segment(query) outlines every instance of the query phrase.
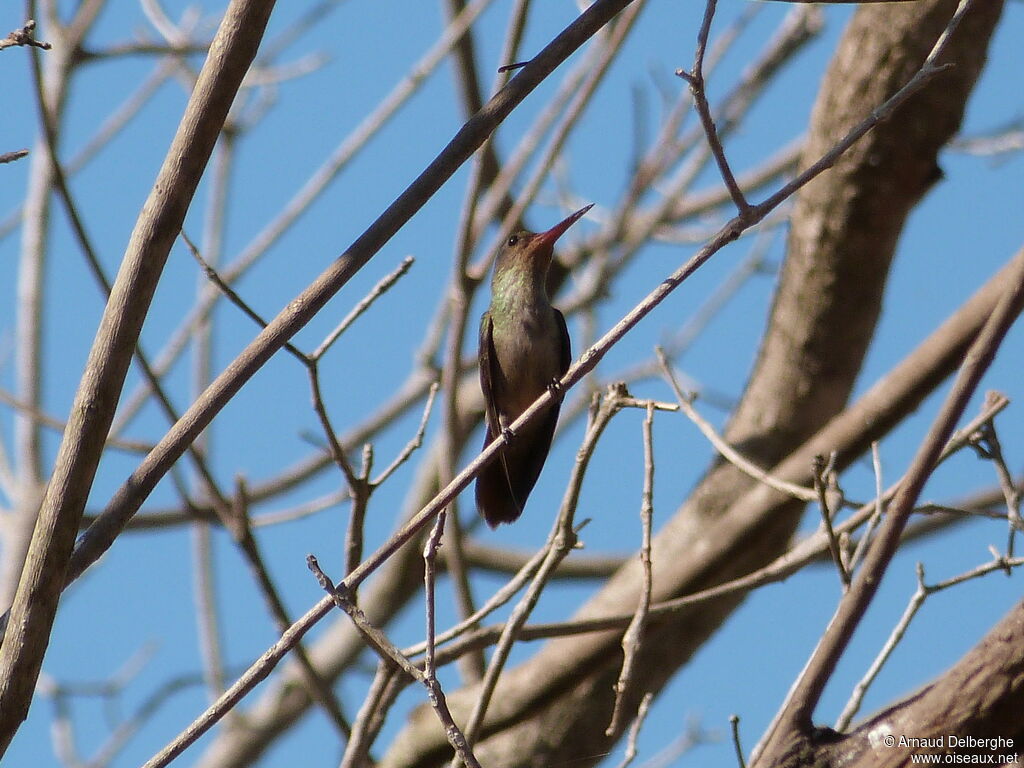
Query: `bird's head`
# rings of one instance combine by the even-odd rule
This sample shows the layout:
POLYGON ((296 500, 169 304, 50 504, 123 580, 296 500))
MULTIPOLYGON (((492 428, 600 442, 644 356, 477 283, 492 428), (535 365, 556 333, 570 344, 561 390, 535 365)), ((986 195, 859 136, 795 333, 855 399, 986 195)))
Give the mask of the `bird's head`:
POLYGON ((573 213, 547 231, 536 233, 523 230, 512 233, 506 239, 498 255, 496 270, 501 271, 507 267, 518 266, 527 266, 532 270, 545 275, 553 255, 553 247, 558 238, 573 224, 585 215, 594 205, 590 204, 573 213))

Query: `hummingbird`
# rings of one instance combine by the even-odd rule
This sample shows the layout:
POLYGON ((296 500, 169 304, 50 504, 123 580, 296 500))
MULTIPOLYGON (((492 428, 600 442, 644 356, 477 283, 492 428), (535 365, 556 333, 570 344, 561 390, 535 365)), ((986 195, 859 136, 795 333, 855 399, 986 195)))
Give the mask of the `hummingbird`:
POLYGON ((506 441, 497 459, 482 471, 476 481, 476 501, 479 511, 490 527, 513 522, 522 514, 526 501, 538 478, 549 451, 561 403, 554 400, 547 410, 514 436, 507 429, 546 390, 555 388, 571 363, 570 339, 563 314, 551 305, 546 286, 555 241, 593 206, 587 205, 542 234, 519 231, 508 236, 498 253, 491 283, 491 303, 481 320, 479 336, 479 367, 481 388, 484 396, 486 432, 484 446, 503 435, 506 441))

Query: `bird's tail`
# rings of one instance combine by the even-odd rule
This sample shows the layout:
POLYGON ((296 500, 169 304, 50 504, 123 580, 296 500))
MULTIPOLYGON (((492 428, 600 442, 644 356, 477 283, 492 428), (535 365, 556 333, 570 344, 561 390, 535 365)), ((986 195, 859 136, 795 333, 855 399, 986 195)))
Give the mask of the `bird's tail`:
POLYGON ((501 455, 480 474, 477 479, 475 493, 477 508, 487 524, 493 529, 502 523, 512 523, 519 518, 523 510, 523 505, 515 498, 505 456, 501 455))
MULTIPOLYGON (((547 456, 558 415, 558 407, 554 406, 539 424, 528 427, 513 437, 511 443, 503 446, 497 460, 490 464, 477 478, 476 491, 476 500, 479 511, 492 529, 501 523, 512 523, 520 517, 530 494, 536 483, 547 456)), ((484 445, 488 445, 495 437, 487 426, 484 445)))

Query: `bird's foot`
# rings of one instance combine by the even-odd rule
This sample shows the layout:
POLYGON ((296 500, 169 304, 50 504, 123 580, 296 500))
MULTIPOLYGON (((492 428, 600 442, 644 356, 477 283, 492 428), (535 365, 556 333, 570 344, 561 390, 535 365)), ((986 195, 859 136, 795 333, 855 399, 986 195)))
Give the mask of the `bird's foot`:
POLYGON ((564 394, 564 389, 559 378, 553 378, 548 383, 546 388, 556 400, 560 400, 564 394))
POLYGON ((514 438, 514 434, 512 430, 508 427, 503 427, 501 431, 501 435, 504 442, 505 446, 511 445, 514 438))

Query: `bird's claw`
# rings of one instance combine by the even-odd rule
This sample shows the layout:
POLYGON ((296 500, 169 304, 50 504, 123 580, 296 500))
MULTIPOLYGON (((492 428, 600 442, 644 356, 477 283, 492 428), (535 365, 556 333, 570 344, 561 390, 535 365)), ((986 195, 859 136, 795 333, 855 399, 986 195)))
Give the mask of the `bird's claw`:
POLYGON ((558 378, 552 378, 547 385, 547 389, 555 399, 561 398, 564 392, 561 382, 558 378))
POLYGON ((505 445, 507 446, 511 444, 514 438, 514 434, 512 430, 508 427, 503 427, 501 431, 501 435, 505 445))

